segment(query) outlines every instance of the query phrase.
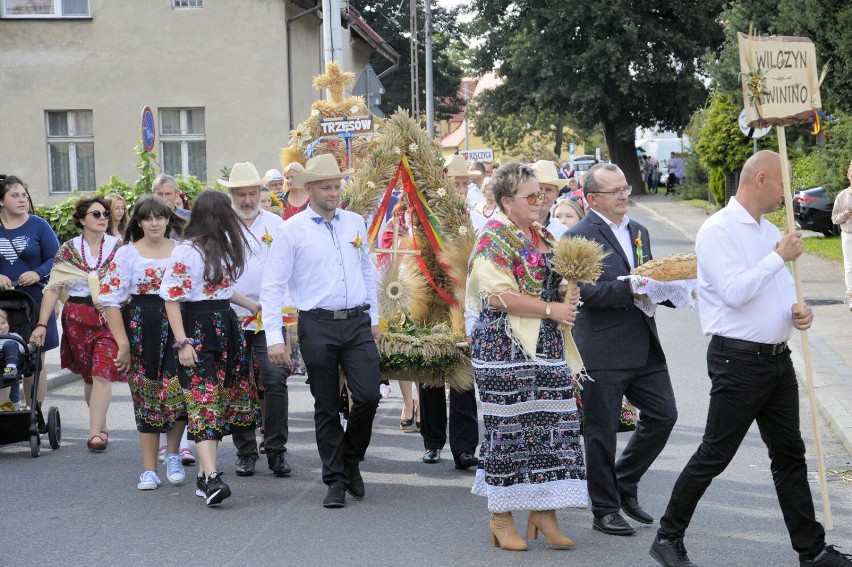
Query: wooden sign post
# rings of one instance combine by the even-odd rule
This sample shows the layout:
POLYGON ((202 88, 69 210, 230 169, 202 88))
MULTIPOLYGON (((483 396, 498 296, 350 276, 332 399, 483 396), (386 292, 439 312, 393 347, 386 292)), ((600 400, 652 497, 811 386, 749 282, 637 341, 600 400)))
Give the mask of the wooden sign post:
MULTIPOLYGON (((810 39, 801 37, 783 37, 779 36, 759 37, 752 34, 738 33, 738 41, 744 102, 747 124, 755 127, 778 126, 778 140, 787 219, 787 230, 792 233, 795 229, 792 202, 792 195, 787 153, 785 126, 813 119, 818 124, 821 102, 814 44, 810 39)), ((834 529, 826 481, 826 474, 818 419, 807 330, 803 330, 801 335, 807 387, 810 405, 825 525, 826 530, 834 529)), ((799 309, 804 306, 798 261, 794 260, 792 264, 799 309)))

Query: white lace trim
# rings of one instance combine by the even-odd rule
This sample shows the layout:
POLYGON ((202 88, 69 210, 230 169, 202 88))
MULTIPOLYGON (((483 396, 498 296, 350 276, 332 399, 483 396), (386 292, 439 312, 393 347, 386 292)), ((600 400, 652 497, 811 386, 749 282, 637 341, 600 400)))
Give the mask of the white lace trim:
POLYGON ((496 403, 482 402, 482 416, 488 415, 500 417, 509 417, 537 412, 572 412, 577 410, 576 400, 573 397, 569 399, 557 400, 535 400, 508 405, 496 403))
POLYGON ((471 362, 474 369, 509 369, 521 367, 525 367, 534 368, 538 366, 544 366, 554 368, 564 367, 567 373, 571 374, 564 359, 565 358, 553 359, 540 358, 533 361, 528 360, 512 361, 488 361, 472 358, 471 362))
POLYGON ((536 484, 518 484, 506 487, 488 485, 485 481, 485 473, 484 469, 478 469, 471 492, 488 498, 488 508, 490 512, 506 512, 516 510, 546 510, 570 507, 583 508, 588 507, 588 495, 587 484, 585 480, 573 479, 561 480, 536 484))

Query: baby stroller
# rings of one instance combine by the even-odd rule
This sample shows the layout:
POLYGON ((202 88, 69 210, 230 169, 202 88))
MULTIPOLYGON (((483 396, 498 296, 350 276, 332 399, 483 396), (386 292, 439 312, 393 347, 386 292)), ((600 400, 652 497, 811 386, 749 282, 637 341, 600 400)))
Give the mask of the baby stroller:
MULTIPOLYGON (((41 347, 34 347, 29 344, 29 339, 39 316, 37 304, 27 293, 19 290, 0 290, 0 307, 7 312, 10 332, 18 333, 22 339, 14 335, 0 334, 0 338, 15 341, 22 347, 23 351, 19 358, 16 377, 7 378, 0 376, 0 388, 8 387, 26 376, 34 376, 33 385, 33 394, 38 391, 41 367, 41 347)), ((61 422, 58 408, 50 407, 46 425, 39 402, 34 402, 32 408, 0 412, 0 445, 29 441, 32 457, 38 457, 41 446, 41 434, 48 433, 50 447, 55 450, 60 447, 61 435, 61 422)), ((36 396, 31 397, 34 401, 36 396)))

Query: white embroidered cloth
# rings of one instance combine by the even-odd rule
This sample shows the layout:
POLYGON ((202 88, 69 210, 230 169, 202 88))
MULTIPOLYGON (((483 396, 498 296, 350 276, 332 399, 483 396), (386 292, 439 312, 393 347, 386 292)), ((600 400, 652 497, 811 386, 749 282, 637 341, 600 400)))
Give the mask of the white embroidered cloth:
POLYGON ((641 275, 620 276, 618 280, 626 280, 630 282, 632 293, 645 295, 644 299, 634 299, 635 305, 649 316, 654 316, 658 304, 669 300, 678 309, 688 307, 692 309, 696 309, 697 293, 697 279, 662 281, 655 280, 641 275))

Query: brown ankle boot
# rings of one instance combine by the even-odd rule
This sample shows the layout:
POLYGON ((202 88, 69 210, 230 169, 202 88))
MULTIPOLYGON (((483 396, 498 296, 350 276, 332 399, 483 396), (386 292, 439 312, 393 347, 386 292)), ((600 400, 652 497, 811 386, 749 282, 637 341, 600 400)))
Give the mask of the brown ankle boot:
POLYGON ((521 538, 516 528, 511 512, 505 512, 503 513, 492 513, 490 519, 491 545, 503 549, 513 551, 525 551, 529 548, 521 538))
POLYGON ((570 539, 563 535, 560 531, 555 512, 555 510, 542 510, 544 511, 530 510, 527 528, 527 539, 532 540, 536 540, 538 531, 541 531, 544 535, 548 546, 552 548, 561 549, 570 549, 574 547, 574 542, 570 539))

